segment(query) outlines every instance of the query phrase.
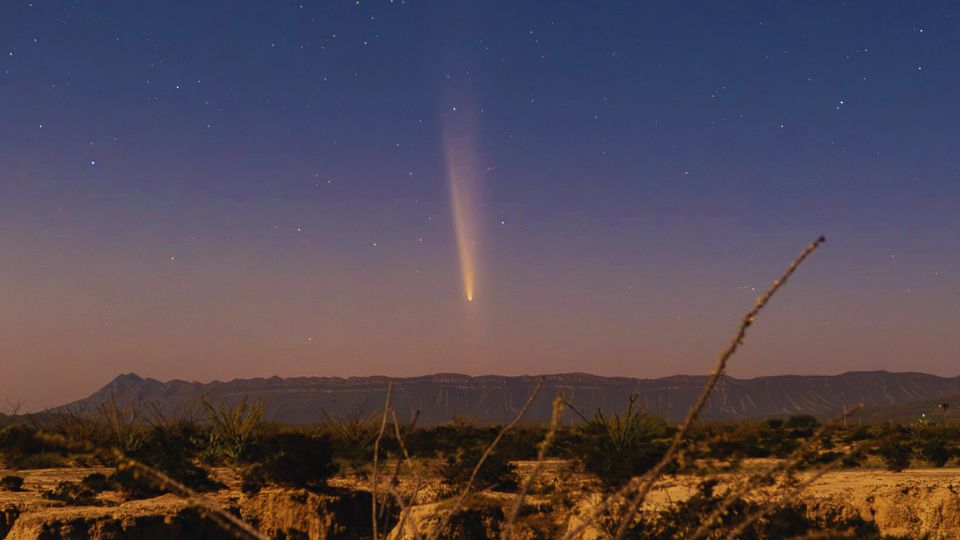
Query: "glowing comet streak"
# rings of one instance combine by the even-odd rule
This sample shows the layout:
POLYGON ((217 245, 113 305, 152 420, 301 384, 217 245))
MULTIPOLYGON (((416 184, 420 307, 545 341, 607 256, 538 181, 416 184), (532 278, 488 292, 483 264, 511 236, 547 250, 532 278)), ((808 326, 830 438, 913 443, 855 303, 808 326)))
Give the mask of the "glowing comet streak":
POLYGON ((445 136, 447 173, 449 185, 450 200, 462 277, 464 293, 467 300, 472 302, 476 291, 477 271, 477 239, 478 233, 476 216, 477 194, 476 178, 474 172, 475 155, 470 137, 455 137, 445 136))

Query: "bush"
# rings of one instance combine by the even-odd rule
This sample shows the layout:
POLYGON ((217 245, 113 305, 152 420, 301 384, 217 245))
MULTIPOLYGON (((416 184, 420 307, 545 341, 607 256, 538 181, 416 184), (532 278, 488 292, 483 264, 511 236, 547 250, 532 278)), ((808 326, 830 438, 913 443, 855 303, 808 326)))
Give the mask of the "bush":
POLYGON ((35 428, 22 424, 16 424, 0 429, 0 450, 3 454, 8 467, 22 469, 62 467, 66 464, 62 455, 66 449, 53 437, 45 436, 35 428))
MULTIPOLYGON (((208 471, 194 462, 199 449, 199 432, 190 427, 171 428, 153 427, 143 433, 141 440, 136 450, 129 453, 129 457, 163 473, 180 483, 194 490, 203 492, 222 488, 222 484, 210 478, 208 471)), ((119 488, 128 498, 147 498, 160 495, 164 492, 156 483, 145 478, 137 471, 121 466, 110 478, 111 482, 119 488)))
POLYGON ((66 481, 60 481, 54 489, 44 492, 43 497, 51 500, 55 500, 63 502, 69 505, 82 506, 87 506, 97 504, 96 498, 96 494, 90 489, 74 482, 66 481))
POLYGON ((164 492, 158 484, 146 478, 137 470, 133 468, 120 465, 108 478, 108 484, 115 486, 123 494, 126 499, 144 499, 156 497, 162 495, 164 492))
POLYGON ((928 438, 924 438, 919 441, 919 455, 935 467, 943 467, 949 460, 952 456, 954 452, 945 439, 938 436, 932 436, 928 438))
POLYGON ((633 395, 623 414, 615 414, 610 418, 605 417, 599 409, 594 417, 579 429, 578 440, 575 444, 575 458, 585 471, 597 477, 603 487, 610 490, 618 488, 635 476, 642 474, 651 468, 661 459, 667 448, 667 442, 663 439, 669 435, 669 428, 662 418, 647 413, 636 406, 637 395, 633 395))
POLYGON ((882 459, 887 469, 893 472, 899 472, 908 467, 913 453, 912 448, 894 436, 889 436, 881 441, 877 449, 877 453, 882 459))
POLYGON ((257 491, 269 482, 286 487, 316 489, 324 487, 328 479, 338 471, 333 459, 332 445, 328 437, 321 435, 310 435, 303 433, 290 432, 270 435, 263 437, 254 443, 251 457, 253 462, 243 473, 243 489, 248 492, 257 491))
MULTIPOLYGON (((495 450, 487 458, 479 470, 473 484, 475 490, 512 490, 517 488, 517 475, 516 466, 502 454, 495 450)), ((464 489, 472 472, 485 450, 485 446, 475 445, 468 448, 463 448, 446 456, 439 470, 440 477, 446 485, 456 490, 464 489)))
POLYGON ((81 486, 90 490, 95 493, 99 493, 110 490, 115 487, 107 476, 101 473, 91 473, 84 477, 80 482, 81 486))
POLYGON ((329 437, 335 457, 346 462, 354 474, 359 475, 365 466, 372 463, 374 443, 379 433, 379 426, 381 417, 376 414, 366 415, 362 407, 358 407, 354 413, 347 415, 336 417, 324 413, 324 419, 321 426, 321 431, 329 437))
POLYGON ((859 448, 855 448, 845 454, 841 460, 842 467, 853 468, 861 467, 866 458, 865 453, 859 448))
POLYGON ((21 491, 24 483, 24 479, 20 476, 8 475, 0 479, 0 490, 11 491, 21 491))
POLYGON ((784 426, 787 429, 792 431, 793 438, 802 437, 808 437, 812 435, 815 429, 819 427, 820 424, 815 417, 805 414, 800 414, 798 415, 794 415, 788 418, 784 426))
POLYGON ((57 453, 49 452, 42 452, 26 456, 18 460, 17 464, 17 468, 22 469, 42 469, 67 467, 68 463, 65 457, 57 453))

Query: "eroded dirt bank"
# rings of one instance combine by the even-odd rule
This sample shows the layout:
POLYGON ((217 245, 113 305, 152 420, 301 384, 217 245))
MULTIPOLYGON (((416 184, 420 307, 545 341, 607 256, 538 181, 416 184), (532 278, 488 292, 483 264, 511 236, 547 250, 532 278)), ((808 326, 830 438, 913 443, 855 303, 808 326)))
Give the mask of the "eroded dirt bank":
MULTIPOLYGON (((116 494, 104 494, 95 506, 70 506, 43 498, 40 494, 61 479, 74 480, 91 471, 52 469, 19 472, 26 480, 23 491, 0 493, 0 537, 16 540, 86 538, 95 540, 233 538, 204 515, 172 495, 137 501, 120 501, 116 494)), ((819 480, 804 492, 800 500, 813 515, 859 516, 876 522, 883 533, 916 537, 928 536, 933 539, 960 538, 960 469, 919 469, 896 473, 872 470, 838 471, 819 480)), ((211 495, 211 499, 274 538, 361 538, 370 535, 370 494, 366 491, 342 486, 327 493, 317 494, 304 491, 268 489, 249 497, 232 488, 211 495)), ((512 498, 503 494, 483 494, 450 521, 460 533, 477 538, 498 538, 504 513, 512 498)), ((565 528, 566 516, 551 516, 553 508, 542 498, 532 497, 518 533, 525 538, 548 538, 565 528)), ((698 479, 684 476, 666 480, 650 498, 653 506, 686 498, 698 479)), ((437 503, 430 502, 414 508, 410 520, 424 534, 435 526, 437 503)), ((415 538, 410 523, 387 532, 392 539, 415 538)), ((587 511, 591 503, 585 500, 579 511, 587 511)))

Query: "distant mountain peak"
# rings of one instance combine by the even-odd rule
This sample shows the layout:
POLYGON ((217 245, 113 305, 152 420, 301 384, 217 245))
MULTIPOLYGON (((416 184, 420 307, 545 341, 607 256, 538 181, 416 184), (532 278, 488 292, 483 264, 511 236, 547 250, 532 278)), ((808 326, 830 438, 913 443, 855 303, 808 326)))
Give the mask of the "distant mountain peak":
POLYGON ((132 383, 134 384, 143 382, 145 379, 137 374, 132 372, 130 373, 123 373, 114 378, 111 382, 117 384, 128 383, 132 383))

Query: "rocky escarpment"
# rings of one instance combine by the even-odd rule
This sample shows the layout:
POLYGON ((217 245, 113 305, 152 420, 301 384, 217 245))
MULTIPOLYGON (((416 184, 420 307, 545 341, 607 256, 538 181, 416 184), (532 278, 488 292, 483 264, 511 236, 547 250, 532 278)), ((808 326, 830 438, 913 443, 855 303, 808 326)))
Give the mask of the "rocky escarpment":
POLYGON ((146 501, 134 501, 116 506, 57 507, 34 503, 17 509, 6 532, 8 540, 61 539, 88 538, 96 540, 136 538, 163 539, 190 538, 231 538, 232 536, 179 499, 170 495, 146 501))
POLYGON ((819 516, 838 515, 848 517, 858 515, 865 519, 874 521, 884 534, 917 538, 925 537, 932 540, 960 538, 960 474, 954 469, 925 469, 893 474, 885 471, 851 471, 829 475, 806 491, 803 498, 811 512, 819 516))
MULTIPOLYGON (((95 540, 152 539, 222 539, 237 538, 233 532, 222 528, 204 512, 190 506, 183 500, 171 495, 165 495, 157 498, 96 506, 60 506, 28 496, 19 504, 7 502, 0 513, 0 537, 12 540, 50 540, 79 538, 95 540)), ((211 497, 220 507, 235 514, 271 538, 298 538, 323 539, 364 537, 370 534, 370 494, 364 491, 338 490, 320 494, 299 490, 267 489, 251 497, 234 492, 222 492, 211 497)))
MULTIPOLYGON (((932 539, 960 538, 960 469, 911 469, 900 474, 868 469, 832 472, 804 490, 797 502, 812 516, 827 524, 858 516, 875 523, 883 534, 932 539)), ((85 538, 93 540, 234 538, 206 516, 172 494, 145 500, 120 502, 108 495, 102 496, 98 506, 67 506, 41 498, 37 476, 56 474, 62 477, 71 470, 26 473, 28 489, 20 492, 0 492, 0 537, 17 540, 85 538)), ((370 517, 371 493, 345 484, 322 493, 274 488, 249 496, 230 488, 210 495, 211 500, 272 538, 338 539, 371 536, 370 517)), ((481 492, 453 511, 451 499, 437 501, 432 495, 413 507, 402 526, 396 509, 388 508, 390 515, 383 520, 392 525, 383 531, 392 540, 410 539, 437 533, 442 537, 499 539, 515 498, 514 494, 481 492)), ((587 515, 600 500, 585 493, 572 501, 578 506, 570 516, 543 497, 529 497, 514 530, 514 539, 554 538, 578 524, 577 515, 587 515)), ((668 478, 649 495, 648 502, 658 508, 687 498, 701 477, 682 475, 668 478)), ((603 535, 589 527, 584 538, 597 538, 603 535)))

